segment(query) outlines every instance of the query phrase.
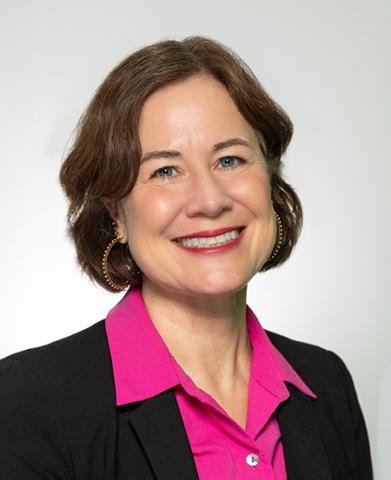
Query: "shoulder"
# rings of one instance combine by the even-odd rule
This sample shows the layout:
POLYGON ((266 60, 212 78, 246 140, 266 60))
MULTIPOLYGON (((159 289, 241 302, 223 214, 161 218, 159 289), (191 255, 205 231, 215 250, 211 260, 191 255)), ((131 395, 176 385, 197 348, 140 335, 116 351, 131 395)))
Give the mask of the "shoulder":
POLYGON ((37 397, 29 399, 36 403, 40 401, 44 391, 54 400, 64 404, 67 402, 74 403, 75 398, 85 398, 86 403, 99 392, 98 398, 94 401, 103 402, 111 402, 114 389, 112 375, 110 355, 105 330, 104 319, 85 329, 63 338, 42 346, 32 348, 12 354, 0 360, 0 392, 14 392, 14 396, 26 392, 30 383, 29 394, 37 397), (84 395, 80 396, 82 390, 84 395))
POLYGON ((336 353, 321 346, 300 341, 266 330, 267 335, 273 344, 287 360, 303 380, 317 396, 321 404, 334 409, 338 409, 338 417, 345 414, 352 417, 353 423, 357 423, 362 415, 355 385, 351 374, 343 359, 336 353))
POLYGON ((87 328, 51 343, 12 354, 0 360, 0 445, 0 478, 44 478, 73 478, 74 458, 80 459, 87 455, 88 447, 96 442, 95 434, 101 430, 106 433, 115 429, 115 393, 110 354, 106 335, 104 319, 87 328), (34 468, 30 465, 33 457, 34 468))
POLYGON ((267 330, 265 330, 270 340, 274 346, 288 361, 296 369, 306 375, 315 375, 325 368, 330 368, 330 362, 333 363, 340 358, 335 353, 319 345, 305 342, 290 338, 280 334, 267 330))
POLYGON ((286 359, 303 379, 306 380, 317 389, 322 391, 331 387, 345 387, 347 379, 351 378, 346 365, 340 356, 334 352, 316 344, 309 343, 290 338, 274 332, 266 330, 267 335, 274 346, 286 359))
POLYGON ((32 480, 43 478, 73 478, 74 462, 74 455, 79 444, 81 451, 85 450, 93 433, 105 418, 111 419, 111 408, 114 403, 114 389, 112 385, 111 364, 103 320, 81 331, 52 343, 15 353, 0 360, 0 445, 0 478, 28 478, 32 480))
POLYGON ((352 465, 358 465, 357 471, 361 478, 373 479, 373 474, 369 440, 366 424, 351 374, 342 358, 334 352, 320 346, 295 340, 273 332, 266 331, 270 340, 317 396, 317 400, 311 403, 315 415, 327 449, 330 453, 330 458, 334 458, 339 454, 338 447, 340 440, 345 445, 345 449, 352 465), (338 431, 338 437, 334 436, 336 427, 338 431))
POLYGON ((6 360, 14 359, 30 361, 50 357, 53 361, 58 357, 60 353, 67 356, 77 354, 81 345, 85 348, 97 350, 95 345, 99 344, 101 345, 105 343, 105 331, 104 320, 100 320, 94 324, 84 329, 70 335, 47 344, 31 348, 14 353, 0 360, 0 363, 6 360))

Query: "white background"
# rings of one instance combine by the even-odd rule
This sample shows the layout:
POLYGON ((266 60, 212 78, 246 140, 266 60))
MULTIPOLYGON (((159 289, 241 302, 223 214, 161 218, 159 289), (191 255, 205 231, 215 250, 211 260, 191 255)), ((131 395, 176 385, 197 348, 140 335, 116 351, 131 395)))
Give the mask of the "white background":
POLYGON ((193 34, 210 36, 235 50, 252 68, 269 93, 288 112, 295 126, 294 136, 285 159, 285 177, 296 189, 304 206, 304 227, 299 243, 288 262, 280 268, 255 277, 249 284, 248 301, 265 328, 331 349, 343 358, 353 377, 369 432, 376 479, 387 480, 391 467, 389 452, 391 443, 390 280, 390 87, 390 2, 377 0, 279 1, 132 1, 2 1, 0 22, 1 166, 1 320, 0 357, 25 348, 41 345, 83 329, 103 318, 122 295, 107 293, 79 273, 71 243, 65 236, 66 203, 58 182, 58 173, 77 120, 101 81, 116 64, 134 50, 164 38, 180 39, 193 34))

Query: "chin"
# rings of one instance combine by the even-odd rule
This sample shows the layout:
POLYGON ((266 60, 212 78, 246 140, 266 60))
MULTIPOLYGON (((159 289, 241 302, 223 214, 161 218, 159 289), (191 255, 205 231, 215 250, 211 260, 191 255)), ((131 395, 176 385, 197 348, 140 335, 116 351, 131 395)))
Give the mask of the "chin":
POLYGON ((239 279, 237 275, 233 278, 229 278, 229 276, 221 277, 221 275, 210 275, 207 279, 205 277, 198 282, 195 283, 193 278, 193 282, 191 286, 189 284, 189 290, 191 290, 193 294, 196 294, 202 296, 211 296, 227 295, 235 293, 241 290, 247 283, 247 279, 243 278, 239 279))

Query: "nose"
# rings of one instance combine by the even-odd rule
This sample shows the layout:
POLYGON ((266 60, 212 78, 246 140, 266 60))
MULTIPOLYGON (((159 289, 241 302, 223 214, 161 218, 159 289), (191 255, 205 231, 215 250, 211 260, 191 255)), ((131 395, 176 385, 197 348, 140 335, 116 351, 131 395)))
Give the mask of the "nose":
POLYGON ((230 210, 232 207, 233 201, 227 190, 227 186, 221 183, 214 177, 212 173, 208 172, 194 177, 189 188, 189 190, 186 207, 186 212, 189 217, 193 217, 199 215, 204 215, 212 217, 217 217, 225 210, 230 210))

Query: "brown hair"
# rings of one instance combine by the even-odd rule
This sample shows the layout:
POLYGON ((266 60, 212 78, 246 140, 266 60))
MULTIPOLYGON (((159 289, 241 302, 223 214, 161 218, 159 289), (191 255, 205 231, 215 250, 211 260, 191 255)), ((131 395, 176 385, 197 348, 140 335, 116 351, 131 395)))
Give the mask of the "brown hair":
MULTIPOLYGON (((143 104, 148 96, 159 88, 185 79, 196 74, 209 74, 223 83, 241 113, 255 131, 262 151, 265 157, 270 180, 273 206, 281 219, 283 227, 282 245, 277 256, 265 263, 260 271, 265 271, 286 261, 298 239, 302 225, 302 207, 299 199, 293 188, 282 179, 282 159, 293 133, 293 125, 285 111, 269 96, 247 64, 231 50, 215 40, 199 36, 190 36, 181 41, 163 40, 135 51, 112 70, 97 90, 89 105, 76 126, 76 136, 69 152, 61 168, 59 178, 69 202, 67 218, 68 233, 76 245, 77 258, 82 270, 93 280, 108 290, 113 291, 106 282, 101 267, 101 259, 106 246, 114 235, 111 217, 103 202, 120 200, 132 190, 138 174, 141 155, 141 147, 138 136, 138 121, 143 104)), ((120 284, 127 281, 132 285, 140 285, 141 277, 135 274, 134 263, 127 245, 117 243, 109 255, 108 270, 113 281, 120 284)))

